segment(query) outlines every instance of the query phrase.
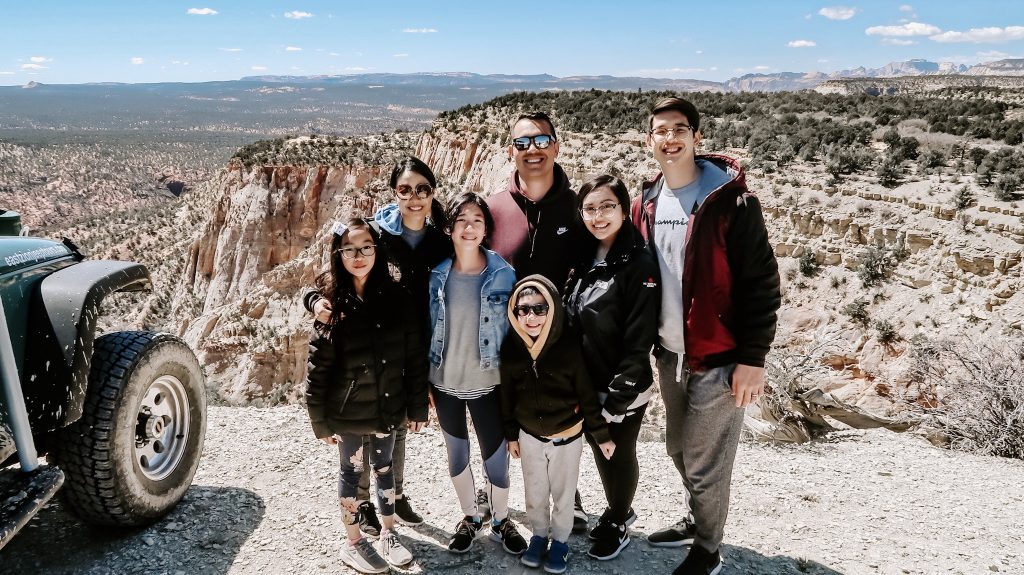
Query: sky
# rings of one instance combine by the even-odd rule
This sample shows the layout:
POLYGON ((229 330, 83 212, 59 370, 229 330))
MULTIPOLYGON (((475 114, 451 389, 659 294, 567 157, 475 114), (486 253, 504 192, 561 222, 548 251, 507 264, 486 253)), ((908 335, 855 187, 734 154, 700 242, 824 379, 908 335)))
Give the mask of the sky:
POLYGON ((1019 0, 923 1, 912 2, 860 1, 840 4, 797 0, 706 2, 684 0, 560 1, 533 2, 365 0, 197 0, 191 3, 174 0, 37 0, 33 2, 14 0, 0 4, 0 85, 20 85, 32 81, 55 84, 98 82, 195 82, 238 79, 244 76, 435 72, 639 76, 720 81, 750 73, 834 71, 916 58, 965 64, 1024 57, 1024 2, 1019 0))

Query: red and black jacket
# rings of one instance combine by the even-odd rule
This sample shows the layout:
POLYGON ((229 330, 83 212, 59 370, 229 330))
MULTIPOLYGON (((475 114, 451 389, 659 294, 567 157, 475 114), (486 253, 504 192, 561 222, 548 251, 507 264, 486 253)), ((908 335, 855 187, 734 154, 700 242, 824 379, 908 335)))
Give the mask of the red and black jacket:
MULTIPOLYGON (((700 371, 732 363, 761 367, 774 339, 781 294, 777 262, 770 244, 759 201, 747 188, 743 171, 734 159, 719 155, 702 155, 697 158, 712 162, 733 176, 730 181, 712 192, 690 217, 685 248, 682 287, 687 362, 692 370, 700 371)), ((642 193, 632 204, 632 217, 650 247, 654 249, 654 221, 662 174, 644 184, 642 193)))

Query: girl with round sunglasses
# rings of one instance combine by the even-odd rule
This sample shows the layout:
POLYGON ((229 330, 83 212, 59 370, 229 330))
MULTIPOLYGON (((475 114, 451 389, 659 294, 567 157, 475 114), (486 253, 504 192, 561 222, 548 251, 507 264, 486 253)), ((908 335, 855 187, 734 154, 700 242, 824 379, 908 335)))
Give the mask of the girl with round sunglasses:
POLYGON ((328 331, 315 331, 310 346, 306 394, 307 407, 315 437, 329 445, 337 445, 340 459, 339 501, 347 538, 341 553, 343 562, 362 573, 377 573, 412 562, 411 552, 399 541, 395 531, 395 486, 393 452, 397 429, 421 430, 428 420, 427 367, 422 331, 411 296, 391 278, 384 255, 380 251, 380 237, 368 222, 359 218, 333 228, 328 269, 317 278, 318 291, 332 304, 328 331), (357 493, 366 451, 377 483, 376 497, 383 525, 376 546, 370 544, 360 531, 357 493))
POLYGON ((527 545, 508 516, 509 457, 500 421, 499 386, 500 349, 508 329, 504 311, 516 276, 513 268, 496 253, 486 248, 488 238, 493 232, 494 223, 486 203, 476 193, 464 193, 454 200, 446 214, 447 228, 455 254, 434 268, 429 281, 430 317, 433 333, 429 348, 431 395, 447 449, 450 476, 460 503, 463 517, 458 523, 447 548, 455 554, 470 551, 483 526, 470 459, 470 442, 467 421, 467 410, 472 421, 482 455, 487 499, 490 504, 490 538, 501 542, 507 552, 520 555, 527 545))
POLYGON ((571 271, 565 298, 569 322, 581 334, 583 351, 591 381, 598 395, 611 436, 617 446, 613 457, 605 458, 593 436, 588 436, 607 501, 607 508, 589 535, 593 542, 588 554, 600 560, 612 559, 630 543, 626 528, 637 518, 631 507, 636 492, 639 475, 636 444, 647 405, 653 394, 653 376, 649 356, 658 336, 660 296, 660 274, 657 262, 645 245, 629 216, 629 196, 624 182, 610 175, 601 175, 583 183, 578 194, 578 203, 585 226, 597 241, 589 259, 592 265, 571 271))
MULTIPOLYGON (((422 323, 425 344, 428 337, 429 308, 427 290, 430 270, 451 254, 451 241, 444 231, 444 210, 435 193, 437 180, 429 167, 417 157, 409 156, 395 163, 390 174, 389 185, 395 194, 395 201, 384 206, 375 213, 372 224, 379 234, 380 243, 398 272, 400 284, 414 296, 419 317, 422 323)), ((412 526, 421 524, 424 520, 412 507, 410 498, 404 493, 404 473, 406 434, 404 430, 399 430, 395 447, 396 515, 402 523, 412 526)), ((374 536, 380 531, 380 524, 369 496, 370 477, 367 470, 360 480, 360 525, 364 532, 374 536)), ((305 307, 313 312, 318 321, 327 323, 331 312, 330 302, 311 290, 304 298, 305 307)))

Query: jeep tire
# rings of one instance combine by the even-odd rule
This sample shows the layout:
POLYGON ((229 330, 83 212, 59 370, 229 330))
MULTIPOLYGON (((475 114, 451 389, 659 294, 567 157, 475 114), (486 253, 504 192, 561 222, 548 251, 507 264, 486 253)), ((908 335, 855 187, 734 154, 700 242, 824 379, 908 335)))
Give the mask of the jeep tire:
POLYGON ((62 498, 74 512, 90 523, 117 526, 133 526, 151 523, 166 514, 184 495, 191 483, 200 459, 206 428, 206 403, 204 379, 197 358, 183 341, 166 333, 142 332, 115 332, 96 338, 87 393, 81 419, 58 433, 52 456, 67 475, 62 498))

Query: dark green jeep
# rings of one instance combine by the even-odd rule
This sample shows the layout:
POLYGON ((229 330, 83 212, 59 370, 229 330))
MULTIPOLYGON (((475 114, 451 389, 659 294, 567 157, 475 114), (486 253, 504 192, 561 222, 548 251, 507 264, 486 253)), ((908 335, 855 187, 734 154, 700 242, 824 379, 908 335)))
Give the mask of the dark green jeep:
POLYGON ((150 289, 149 273, 141 264, 113 261, 87 261, 70 240, 60 242, 21 235, 20 215, 0 210, 0 411, 0 548, 64 485, 63 499, 68 507, 90 523, 115 526, 145 525, 163 516, 185 495, 197 467, 205 435, 206 405, 203 374, 194 353, 181 340, 169 334, 140 331, 114 332, 95 337, 100 302, 108 293, 150 289))

